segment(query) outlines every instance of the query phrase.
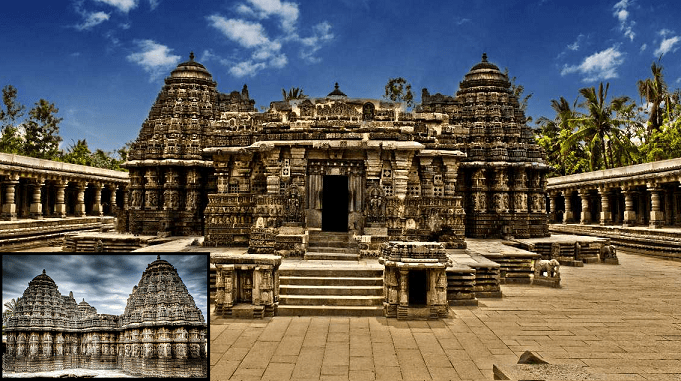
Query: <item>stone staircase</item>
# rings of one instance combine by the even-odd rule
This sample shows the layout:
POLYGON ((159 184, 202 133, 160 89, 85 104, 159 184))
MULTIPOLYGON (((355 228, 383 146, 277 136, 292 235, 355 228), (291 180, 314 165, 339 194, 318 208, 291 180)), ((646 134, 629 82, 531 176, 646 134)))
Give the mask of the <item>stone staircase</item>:
POLYGON ((357 244, 352 240, 347 232, 337 232, 309 231, 309 237, 308 248, 303 259, 308 260, 338 260, 359 261, 359 249, 357 244))
POLYGON ((314 267, 283 269, 279 270, 280 291, 277 315, 284 316, 383 316, 383 273, 382 269, 343 265, 338 267, 328 266, 316 268, 314 267))

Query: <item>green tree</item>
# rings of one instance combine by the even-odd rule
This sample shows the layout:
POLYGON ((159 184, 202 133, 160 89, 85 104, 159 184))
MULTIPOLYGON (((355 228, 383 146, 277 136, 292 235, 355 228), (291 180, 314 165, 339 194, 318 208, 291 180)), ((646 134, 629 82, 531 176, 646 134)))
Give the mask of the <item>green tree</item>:
POLYGON ((589 164, 590 170, 597 170, 603 167, 607 169, 613 167, 606 148, 609 143, 613 147, 631 144, 626 138, 619 126, 628 122, 617 118, 613 115, 623 108, 629 100, 627 96, 617 97, 606 104, 609 86, 608 82, 605 87, 600 82, 598 91, 593 87, 579 89, 580 94, 586 100, 579 106, 585 108, 587 112, 571 120, 572 126, 577 130, 563 141, 561 149, 564 155, 580 141, 584 142, 585 148, 590 154, 590 160, 589 164))
POLYGON ((554 119, 550 119, 542 116, 537 121, 538 129, 536 133, 537 142, 546 152, 548 164, 552 166, 556 174, 563 176, 583 171, 588 165, 587 155, 584 151, 582 142, 575 142, 574 146, 567 150, 562 150, 563 142, 569 138, 572 134, 572 127, 570 121, 575 118, 575 109, 577 105, 577 100, 571 105, 563 96, 558 100, 551 100, 551 106, 556 113, 554 119))
MULTIPOLYGON (((526 111, 529 99, 533 96, 533 92, 527 95, 523 95, 525 90, 523 85, 518 85, 516 82, 516 76, 509 79, 511 85, 511 91, 514 96, 519 100, 520 109, 524 112, 526 111)), ((504 75, 509 78, 509 73, 508 68, 505 68, 504 75)), ((528 117, 528 121, 532 119, 531 117, 528 117)))
POLYGON ((79 140, 75 143, 69 147, 67 152, 61 157, 64 162, 75 164, 91 166, 93 161, 92 158, 92 154, 85 139, 79 140))
POLYGON ((647 78, 644 80, 638 80, 637 85, 638 91, 642 102, 644 98, 649 103, 649 118, 647 124, 647 130, 649 134, 659 129, 662 124, 664 118, 664 114, 661 108, 662 103, 666 103, 666 105, 671 106, 671 97, 668 91, 668 87, 664 79, 662 65, 653 62, 651 66, 652 78, 647 78))
POLYGON ((405 102, 408 108, 414 107, 414 98, 413 94, 411 90, 411 85, 402 77, 397 78, 390 78, 387 83, 385 87, 385 91, 384 98, 392 101, 401 102, 405 102))
POLYGON ((25 132, 25 141, 23 154, 33 157, 52 160, 58 157, 59 153, 59 143, 63 140, 59 135, 59 124, 63 119, 56 117, 58 110, 53 104, 41 98, 29 112, 29 120, 24 124, 25 132))
POLYGON ((302 88, 295 87, 291 87, 287 93, 285 89, 282 89, 282 92, 284 101, 287 101, 297 99, 303 99, 308 97, 304 94, 302 88))
POLYGON ((18 120, 24 115, 25 106, 18 103, 16 99, 17 95, 17 89, 11 85, 7 85, 2 90, 2 96, 3 104, 0 110, 0 122, 1 126, 0 135, 0 151, 7 153, 13 153, 17 154, 21 153, 24 140, 21 135, 18 120))
POLYGON ((131 141, 126 142, 122 147, 116 150, 115 149, 115 153, 118 157, 122 164, 123 163, 128 160, 127 159, 128 154, 134 142, 134 140, 129 140, 131 141))

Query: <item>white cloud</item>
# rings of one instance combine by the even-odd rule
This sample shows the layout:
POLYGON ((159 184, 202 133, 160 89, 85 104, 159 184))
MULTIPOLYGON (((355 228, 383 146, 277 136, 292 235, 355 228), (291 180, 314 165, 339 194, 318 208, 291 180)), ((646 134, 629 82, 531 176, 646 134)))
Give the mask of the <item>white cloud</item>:
POLYGON ((631 40, 629 41, 633 41, 635 34, 633 30, 633 26, 635 25, 635 21, 629 21, 630 13, 627 8, 632 5, 629 0, 621 0, 613 6, 613 16, 617 18, 620 24, 619 29, 625 34, 623 35, 631 40))
POLYGON ((647 48, 647 43, 643 43, 645 44, 641 45, 640 50, 640 52, 642 52, 646 50, 647 48))
POLYGON ((270 41, 266 34, 263 26, 259 23, 253 23, 239 19, 226 19, 223 17, 216 15, 212 15, 208 17, 213 27, 219 30, 227 37, 233 41, 239 43, 241 46, 250 48, 269 43, 270 41))
POLYGON ((561 72, 562 76, 573 73, 579 73, 586 76, 582 79, 586 82, 589 82, 617 77, 618 75, 616 71, 619 65, 624 62, 623 53, 619 51, 619 46, 615 45, 605 50, 593 54, 585 58, 583 62, 579 65, 573 65, 571 66, 565 65, 561 72))
POLYGON ((76 25, 76 29, 80 30, 84 30, 89 29, 106 21, 110 18, 109 14, 99 11, 101 12, 87 13, 82 13, 85 19, 82 24, 76 25))
POLYGON ((670 51, 671 51, 675 52, 678 48, 674 48, 674 44, 675 46, 680 40, 681 42, 681 36, 676 36, 672 37, 663 39, 661 43, 659 48, 655 50, 653 54, 656 56, 666 54, 670 51))
POLYGON ((96 0, 96 1, 104 3, 114 7, 118 9, 122 12, 126 13, 133 9, 137 7, 137 0, 96 0))
POLYGON ((160 0, 149 0, 149 3, 151 10, 155 10, 158 5, 160 4, 160 0))
POLYGON ((573 43, 568 45, 567 48, 568 49, 574 51, 575 51, 579 50, 583 41, 586 36, 583 34, 579 34, 577 38, 573 43))
POLYGON ((323 22, 313 26, 313 35, 310 37, 300 39, 300 42, 305 46, 301 50, 301 57, 311 63, 317 63, 321 61, 321 59, 313 55, 322 48, 325 43, 333 39, 334 35, 331 31, 331 25, 327 22, 323 22))
POLYGON ((238 5, 236 9, 238 12, 245 16, 255 17, 261 19, 267 18, 271 16, 279 17, 282 29, 288 33, 292 33, 295 29, 295 25, 298 19, 299 13, 298 4, 279 0, 248 0, 250 6, 243 4, 238 5))
POLYGON ((254 63, 253 61, 249 60, 247 61, 241 62, 231 67, 229 70, 231 74, 237 77, 252 76, 261 70, 266 68, 266 64, 262 62, 258 63, 254 63))
POLYGON ((171 49, 152 40, 140 40, 136 42, 140 50, 139 52, 131 54, 127 56, 128 61, 135 63, 141 66, 146 72, 150 74, 150 80, 153 80, 171 68, 179 63, 181 57, 177 55, 171 55, 172 49, 171 49))
POLYGON ((308 37, 300 37, 297 30, 297 25, 299 14, 298 4, 279 0, 246 0, 246 2, 237 4, 231 9, 241 18, 229 18, 214 14, 207 17, 209 25, 221 32, 225 37, 239 45, 240 49, 236 54, 243 57, 226 59, 218 56, 209 51, 204 52, 204 58, 217 61, 228 67, 231 74, 238 77, 252 76, 267 68, 284 68, 289 62, 287 54, 283 52, 285 45, 289 46, 296 43, 301 45, 300 56, 307 61, 314 63, 322 60, 313 55, 334 37, 331 31, 331 24, 323 22, 312 27, 312 35, 308 37), (268 30, 264 25, 270 25, 260 21, 275 16, 280 22, 281 31, 272 33, 273 38, 269 37, 268 30))

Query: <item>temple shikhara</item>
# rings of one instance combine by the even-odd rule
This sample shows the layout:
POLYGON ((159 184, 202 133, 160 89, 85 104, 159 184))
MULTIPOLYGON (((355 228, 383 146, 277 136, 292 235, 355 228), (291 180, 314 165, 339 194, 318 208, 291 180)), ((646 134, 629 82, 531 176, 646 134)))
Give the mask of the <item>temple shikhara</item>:
POLYGON ((29 282, 29 286, 17 300, 14 312, 3 331, 7 338, 7 352, 3 356, 3 372, 40 372, 75 368, 98 369, 120 369, 131 375, 149 377, 206 377, 207 371, 206 340, 206 323, 200 310, 173 266, 168 262, 157 257, 143 273, 138 285, 133 287, 123 315, 98 314, 96 309, 84 300, 77 304, 72 292, 67 296, 60 293, 56 284, 45 270, 29 282))
POLYGON ((206 246, 248 246, 250 252, 301 255, 318 232, 333 232, 361 238, 369 250, 374 244, 391 240, 440 241, 447 247, 464 247, 464 237, 514 236, 521 239, 548 236, 545 175, 548 171, 508 77, 484 57, 464 76, 454 97, 422 91, 422 102, 409 112, 403 103, 346 96, 338 85, 325 97, 271 102, 268 111, 258 112, 245 84, 240 92, 220 93, 210 73, 191 55, 189 61, 179 64, 166 80, 129 154, 130 185, 127 196, 127 210, 119 211, 120 230, 140 234, 204 235, 206 246))

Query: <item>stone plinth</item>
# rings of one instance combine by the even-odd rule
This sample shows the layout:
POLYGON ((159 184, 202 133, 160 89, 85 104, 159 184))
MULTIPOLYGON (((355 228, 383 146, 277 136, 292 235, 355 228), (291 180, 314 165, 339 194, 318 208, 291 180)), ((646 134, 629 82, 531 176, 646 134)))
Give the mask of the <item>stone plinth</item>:
POLYGON ((258 318, 274 316, 279 302, 279 279, 278 269, 281 263, 281 256, 258 254, 215 254, 210 258, 216 269, 216 277, 215 312, 218 316, 227 317, 241 317, 258 318))
POLYGON ((442 244, 430 242, 411 242, 391 241, 382 247, 379 262, 385 266, 384 273, 384 309, 386 317, 395 317, 399 319, 436 319, 448 316, 447 291, 447 276, 445 272, 446 267, 451 263, 447 257, 442 244))

